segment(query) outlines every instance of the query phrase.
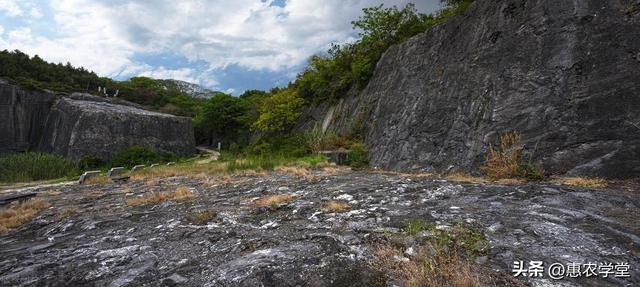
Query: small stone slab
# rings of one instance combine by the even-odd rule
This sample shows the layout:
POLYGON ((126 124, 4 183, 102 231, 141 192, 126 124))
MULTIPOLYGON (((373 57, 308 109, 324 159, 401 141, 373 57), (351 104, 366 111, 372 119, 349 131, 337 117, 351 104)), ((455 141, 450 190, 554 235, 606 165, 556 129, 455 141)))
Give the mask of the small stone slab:
POLYGON ((84 184, 84 182, 90 178, 92 178, 97 176, 102 172, 100 171, 86 171, 81 175, 79 180, 79 184, 84 184))
POLYGON ((340 149, 341 150, 321 151, 318 153, 327 157, 329 161, 336 163, 338 165, 347 165, 348 163, 350 150, 340 149))
POLYGON ((166 165, 168 166, 173 165, 175 165, 175 162, 168 162, 166 165))
POLYGON ((124 167, 116 167, 112 168, 108 171, 107 176, 111 178, 112 177, 114 177, 122 175, 125 171, 124 167))
POLYGON ((159 166, 159 164, 155 163, 153 164, 151 164, 149 168, 153 168, 154 167, 159 166))
POLYGON ((144 165, 138 165, 134 166, 131 170, 131 172, 134 172, 142 169, 146 166, 144 165))

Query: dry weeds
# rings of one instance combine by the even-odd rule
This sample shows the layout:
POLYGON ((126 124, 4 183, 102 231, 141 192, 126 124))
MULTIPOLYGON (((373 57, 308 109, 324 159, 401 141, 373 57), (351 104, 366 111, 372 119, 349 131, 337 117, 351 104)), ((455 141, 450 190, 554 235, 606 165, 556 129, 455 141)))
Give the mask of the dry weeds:
POLYGON ((47 208, 51 205, 49 203, 39 198, 31 198, 33 199, 16 204, 11 205, 10 207, 6 209, 0 210, 0 234, 5 233, 12 229, 16 228, 29 221, 34 217, 42 210, 47 208))
POLYGON ((403 251, 388 245, 377 247, 374 253, 377 258, 369 263, 373 269, 386 274, 402 281, 404 286, 413 287, 433 287, 448 286, 459 287, 484 286, 480 278, 479 273, 474 271, 473 266, 470 262, 451 251, 438 251, 434 254, 424 247, 420 247, 415 252, 415 256, 408 260, 404 256, 403 251))
POLYGON ((103 174, 96 176, 88 178, 89 179, 85 180, 84 184, 88 185, 101 184, 107 184, 112 182, 112 180, 108 177, 105 175, 101 175, 103 174))
POLYGON ((598 188, 602 188, 607 187, 607 183, 604 179, 598 178, 571 177, 561 177, 553 180, 552 182, 557 184, 564 185, 583 187, 598 188))
POLYGON ((197 225, 204 225, 217 216, 217 212, 213 210, 207 210, 203 211, 196 211, 192 212, 186 217, 187 221, 197 225))
POLYGON ((511 133, 507 133, 500 136, 500 145, 499 149, 494 149, 494 147, 490 145, 484 166, 481 169, 491 178, 495 179, 510 178, 516 178, 520 176, 520 161, 523 150, 520 133, 512 132, 511 133))
POLYGON ((473 176, 468 174, 462 173, 454 173, 445 177, 445 179, 452 181, 460 182, 475 183, 479 184, 483 183, 487 183, 491 181, 483 177, 473 176))
POLYGON ((127 204, 132 206, 154 204, 158 204, 158 203, 171 200, 172 201, 178 201, 185 200, 194 196, 194 193, 190 191, 188 187, 178 187, 175 191, 171 192, 154 192, 148 195, 142 197, 132 198, 126 200, 127 204))
POLYGON ((74 216, 80 213, 80 209, 73 207, 65 207, 57 212, 56 217, 59 220, 74 216))
POLYGON ((338 213, 344 212, 350 209, 351 207, 348 203, 339 201, 331 201, 327 203, 326 203, 323 208, 322 210, 325 212, 329 212, 338 213))
POLYGON ((316 176, 306 167, 304 166, 283 166, 276 168, 277 173, 278 172, 286 173, 294 176, 301 177, 308 181, 312 182, 317 180, 316 176))
POLYGON ((275 195, 267 196, 260 198, 256 200, 252 203, 252 206, 256 208, 265 207, 270 207, 274 208, 280 205, 281 204, 289 202, 294 201, 296 197, 294 195, 288 194, 278 194, 280 195, 275 195))

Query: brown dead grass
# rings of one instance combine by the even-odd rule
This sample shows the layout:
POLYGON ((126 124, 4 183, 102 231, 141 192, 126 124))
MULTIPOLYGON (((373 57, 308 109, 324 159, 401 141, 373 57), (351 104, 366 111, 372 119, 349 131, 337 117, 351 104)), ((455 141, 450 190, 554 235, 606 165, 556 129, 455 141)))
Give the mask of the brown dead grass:
POLYGON ((84 183, 86 185, 103 184, 107 184, 112 182, 112 180, 108 177, 105 175, 101 175, 103 174, 88 178, 84 183))
POLYGON ((65 207, 57 212, 56 215, 56 219, 60 220, 74 216, 80 213, 80 209, 73 207, 65 207))
POLYGON ((138 181, 142 181, 151 180, 155 178, 163 177, 186 176, 194 178, 205 179, 213 175, 224 173, 226 169, 226 164, 222 163, 211 163, 209 164, 183 164, 167 166, 159 166, 152 168, 142 170, 131 175, 131 180, 138 181))
POLYGON ((606 180, 599 178, 572 177, 571 177, 560 177, 551 181, 556 184, 565 185, 582 187, 599 188, 603 188, 608 186, 606 180))
POLYGON ((374 254, 376 259, 370 262, 370 266, 375 270, 386 274, 402 281, 404 286, 411 287, 437 287, 444 286, 461 287, 484 286, 480 278, 480 274, 474 270, 472 264, 455 253, 450 251, 449 252, 441 251, 433 255, 425 248, 421 247, 416 250, 416 255, 407 261, 404 256, 403 251, 389 245, 384 245, 375 249, 374 254))
POLYGON ((303 166, 282 166, 277 168, 276 169, 277 172, 286 173, 294 176, 301 177, 308 181, 312 182, 317 180, 317 179, 313 173, 307 167, 303 166))
POLYGON ((452 181, 460 182, 475 183, 487 183, 491 181, 483 177, 473 176, 468 174, 462 173, 454 173, 445 177, 445 179, 452 181))
POLYGON ((256 200, 252 203, 252 206, 256 208, 265 207, 271 207, 273 208, 278 206, 281 204, 289 202, 294 201, 296 197, 294 195, 288 194, 278 194, 280 195, 275 195, 267 196, 260 198, 256 200))
POLYGON ((351 207, 348 203, 339 201, 331 201, 327 203, 326 203, 323 208, 322 210, 325 212, 329 212, 338 213, 344 212, 350 209, 351 207))
POLYGON ((194 196, 194 193, 190 191, 188 187, 178 187, 175 191, 171 192, 154 192, 148 195, 141 197, 131 198, 126 200, 127 204, 133 206, 143 205, 156 204, 166 201, 179 201, 188 199, 194 196))
POLYGON ((31 198, 33 199, 16 204, 14 204, 7 208, 0 211, 0 234, 5 233, 12 229, 16 228, 29 221, 34 217, 42 210, 51 207, 49 203, 39 198, 31 198))
POLYGON ((203 211, 195 211, 188 214, 186 218, 188 222, 190 222, 197 225, 204 225, 217 216, 217 212, 213 210, 205 210, 203 211))
POLYGON ((484 165, 481 169, 492 179, 517 178, 520 176, 520 162, 523 150, 523 147, 520 134, 516 132, 510 132, 512 133, 507 133, 500 136, 500 145, 498 149, 496 149, 492 146, 490 146, 484 165))

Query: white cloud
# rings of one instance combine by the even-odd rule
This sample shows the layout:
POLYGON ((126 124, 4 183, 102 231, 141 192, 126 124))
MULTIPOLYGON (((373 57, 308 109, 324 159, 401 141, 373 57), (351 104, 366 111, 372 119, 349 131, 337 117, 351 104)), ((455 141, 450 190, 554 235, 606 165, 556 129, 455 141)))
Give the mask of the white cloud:
POLYGON ((12 17, 22 16, 23 12, 19 5, 13 0, 0 0, 0 11, 4 12, 8 15, 12 17))
MULTIPOLYGON (((47 37, 36 34, 28 27, 16 29, 0 38, 0 48, 19 49, 29 54, 38 54, 46 60, 84 66, 106 76, 139 74, 165 78, 174 78, 202 83, 218 84, 208 75, 229 65, 237 65, 249 70, 265 70, 283 72, 294 75, 290 70, 301 65, 313 54, 327 49, 330 43, 353 41, 353 33, 350 22, 360 16, 362 8, 381 4, 382 0, 288 0, 285 7, 271 6, 271 1, 252 0, 217 1, 209 0, 116 0, 51 0, 49 9, 53 17, 56 34, 47 37), (167 53, 183 56, 191 61, 205 61, 210 67, 200 75, 192 69, 167 69, 134 62, 134 56, 140 54, 158 54, 167 53)), ((0 10, 8 11, 9 3, 14 4, 12 13, 23 13, 13 1, 0 0, 0 10)), ((422 10, 438 7, 438 0, 422 0, 418 6, 422 10)), ((406 4, 409 0, 384 1, 386 6, 406 4)), ((42 17, 41 9, 46 7, 32 7, 31 15, 42 17)))
POLYGON ((4 29, 1 25, 0 28, 0 36, 4 33, 4 29))
POLYGON ((40 9, 36 7, 32 7, 30 10, 30 16, 35 19, 40 19, 44 16, 43 15, 40 9))

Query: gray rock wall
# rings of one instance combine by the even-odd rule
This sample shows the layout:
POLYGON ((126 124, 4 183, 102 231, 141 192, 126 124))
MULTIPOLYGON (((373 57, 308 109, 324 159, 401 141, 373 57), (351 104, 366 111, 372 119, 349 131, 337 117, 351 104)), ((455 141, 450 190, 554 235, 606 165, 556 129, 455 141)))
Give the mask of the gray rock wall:
POLYGON ((22 152, 37 148, 39 139, 43 132, 45 122, 52 104, 55 98, 54 94, 32 91, 24 91, 19 89, 0 80, 0 154, 4 154, 16 152, 22 152))
POLYGON ((131 146, 144 146, 159 152, 170 152, 183 157, 195 153, 195 141, 190 118, 174 116, 145 110, 136 105, 115 99, 107 99, 84 94, 75 94, 64 97, 57 97, 50 93, 21 90, 11 85, 0 83, 0 152, 38 151, 62 155, 74 160, 79 160, 88 155, 96 156, 107 159, 119 151, 131 146))
POLYGON ((346 98, 333 108, 330 128, 346 133, 351 121, 360 117, 366 126, 366 143, 370 148, 372 165, 388 169, 442 171, 462 170, 474 171, 481 165, 489 145, 496 142, 500 133, 515 131, 521 133, 530 158, 543 165, 547 172, 615 178, 640 176, 640 92, 640 2, 627 0, 602 1, 598 0, 561 1, 541 0, 512 0, 504 1, 478 0, 464 13, 437 27, 389 49, 378 63, 375 73, 369 84, 360 94, 346 98))

